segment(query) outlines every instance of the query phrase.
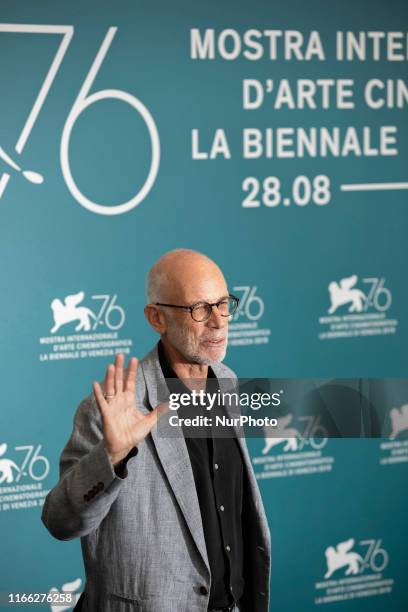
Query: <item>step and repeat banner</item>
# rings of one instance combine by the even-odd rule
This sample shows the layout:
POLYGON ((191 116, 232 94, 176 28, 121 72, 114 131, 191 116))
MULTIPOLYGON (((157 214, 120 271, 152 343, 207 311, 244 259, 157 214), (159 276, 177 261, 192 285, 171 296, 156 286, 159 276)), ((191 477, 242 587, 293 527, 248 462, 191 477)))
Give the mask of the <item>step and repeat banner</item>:
POLYGON ((270 611, 402 612, 408 608, 407 559, 408 526, 406 521, 408 460, 407 308, 408 70, 408 9, 404 0, 357 0, 345 2, 286 0, 222 1, 108 0, 0 1, 0 208, 2 304, 2 398, 0 448, 0 511, 2 554, 0 585, 3 601, 8 593, 82 592, 84 577, 79 541, 59 542, 50 536, 39 519, 44 498, 58 480, 58 457, 71 431, 74 411, 117 352, 143 357, 157 340, 143 316, 146 274, 157 258, 170 249, 186 246, 206 253, 219 264, 240 304, 231 322, 227 363, 240 377, 342 379, 368 397, 376 392, 376 439, 329 439, 317 418, 288 408, 278 436, 247 440, 270 524, 273 552, 270 611))

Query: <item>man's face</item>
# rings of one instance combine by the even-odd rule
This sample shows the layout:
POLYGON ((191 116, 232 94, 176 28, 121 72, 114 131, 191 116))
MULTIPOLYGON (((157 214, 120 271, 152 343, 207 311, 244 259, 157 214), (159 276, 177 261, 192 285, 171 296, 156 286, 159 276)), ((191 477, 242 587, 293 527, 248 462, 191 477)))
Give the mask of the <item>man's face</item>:
MULTIPOLYGON (((165 314, 167 323, 167 327, 165 335, 169 343, 189 362, 205 365, 222 361, 226 355, 229 317, 222 317, 219 313, 217 307, 213 307, 211 316, 207 321, 197 322, 191 317, 190 312, 176 309, 169 309, 165 314)), ((215 303, 228 296, 228 292, 225 280, 220 272, 210 275, 195 279, 190 285, 184 286, 182 300, 173 303, 189 306, 204 301, 211 303, 215 303)))

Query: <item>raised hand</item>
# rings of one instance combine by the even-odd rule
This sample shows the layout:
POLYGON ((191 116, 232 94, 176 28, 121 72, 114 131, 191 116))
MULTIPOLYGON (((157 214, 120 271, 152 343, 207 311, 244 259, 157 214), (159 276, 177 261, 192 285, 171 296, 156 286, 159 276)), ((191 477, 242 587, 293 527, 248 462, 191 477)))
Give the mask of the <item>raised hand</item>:
POLYGON ((135 356, 131 358, 126 372, 124 372, 124 365, 125 359, 123 353, 116 356, 115 364, 111 364, 107 367, 104 383, 104 393, 98 381, 93 383, 93 389, 102 420, 105 446, 113 466, 117 465, 132 449, 145 439, 155 425, 162 414, 168 410, 168 404, 161 404, 146 415, 140 412, 136 405, 135 388, 138 362, 135 356))

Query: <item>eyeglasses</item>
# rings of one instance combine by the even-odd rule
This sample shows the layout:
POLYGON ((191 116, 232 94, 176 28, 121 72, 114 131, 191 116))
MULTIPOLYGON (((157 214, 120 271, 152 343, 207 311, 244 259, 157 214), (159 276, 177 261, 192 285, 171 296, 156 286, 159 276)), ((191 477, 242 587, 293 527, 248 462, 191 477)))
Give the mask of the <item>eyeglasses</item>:
POLYGON ((225 297, 216 303, 199 302, 190 306, 185 306, 161 303, 154 303, 159 306, 177 308, 190 311, 191 317, 197 322, 203 322, 209 319, 212 313, 213 306, 216 306, 220 315, 224 317, 231 317, 236 311, 240 299, 231 294, 227 297, 225 297))

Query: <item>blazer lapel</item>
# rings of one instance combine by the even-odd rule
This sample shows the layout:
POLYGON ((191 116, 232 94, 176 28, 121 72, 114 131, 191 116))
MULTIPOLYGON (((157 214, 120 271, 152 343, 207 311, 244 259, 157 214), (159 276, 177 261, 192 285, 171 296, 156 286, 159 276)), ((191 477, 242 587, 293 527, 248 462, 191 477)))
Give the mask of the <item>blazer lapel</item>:
MULTIPOLYGON (((181 427, 170 426, 166 420, 162 418, 157 427, 153 428, 151 435, 162 466, 199 552, 209 571, 210 571, 198 498, 189 455, 181 427)), ((151 409, 157 406, 163 399, 166 386, 158 358, 157 347, 155 347, 141 363, 148 395, 148 399, 151 409)))

